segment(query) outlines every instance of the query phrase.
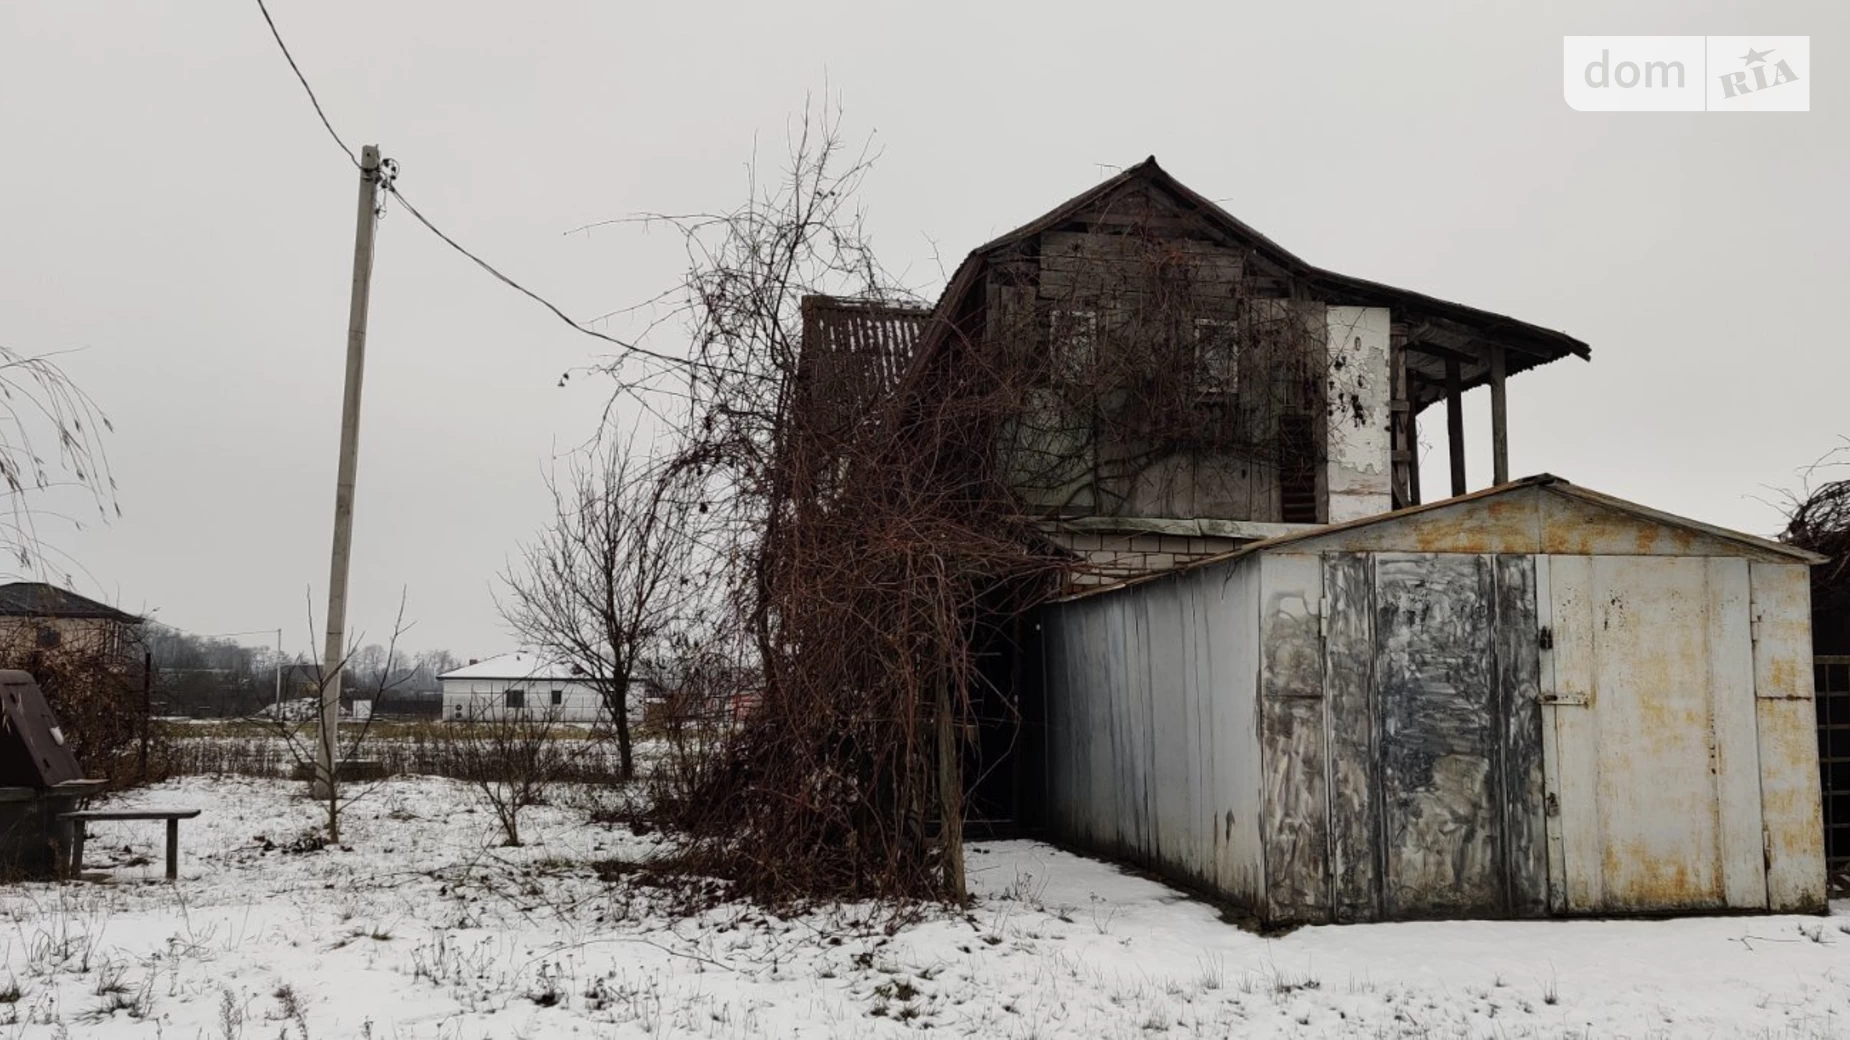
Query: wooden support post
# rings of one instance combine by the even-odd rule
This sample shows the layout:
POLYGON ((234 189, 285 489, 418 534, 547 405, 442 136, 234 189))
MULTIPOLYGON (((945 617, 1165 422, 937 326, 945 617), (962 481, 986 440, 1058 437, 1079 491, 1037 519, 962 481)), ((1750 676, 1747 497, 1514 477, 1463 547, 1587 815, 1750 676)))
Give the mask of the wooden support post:
POLYGON ((1509 482, 1509 473, 1505 377, 1506 359, 1504 349, 1501 345, 1490 345, 1489 350, 1492 431, 1493 473, 1493 483, 1500 486, 1509 482))
POLYGON ((67 877, 73 880, 80 880, 81 876, 86 840, 86 824, 81 818, 67 822, 69 841, 69 861, 67 877))
POLYGON ((949 893, 960 907, 967 904, 967 890, 963 859, 962 822, 962 782, 948 679, 940 678, 938 682, 936 731, 941 848, 944 858, 945 880, 949 893))
POLYGON ((170 881, 177 881, 178 865, 179 837, 179 819, 170 817, 166 822, 166 879, 170 881))
POLYGON ((140 722, 140 741, 138 759, 138 776, 141 781, 146 782, 148 778, 152 709, 151 700, 152 678, 152 656, 151 652, 144 652, 144 664, 142 686, 142 708, 140 722))
POLYGON ((1420 505, 1422 500, 1418 423, 1416 411, 1418 406, 1417 395, 1409 379, 1408 398, 1409 409, 1405 417, 1406 438, 1409 446, 1409 458, 1408 465, 1410 505, 1420 505))
POLYGON ((1447 420, 1451 477, 1451 494, 1458 497, 1467 491, 1460 363, 1454 358, 1447 357, 1446 362, 1446 388, 1447 420))

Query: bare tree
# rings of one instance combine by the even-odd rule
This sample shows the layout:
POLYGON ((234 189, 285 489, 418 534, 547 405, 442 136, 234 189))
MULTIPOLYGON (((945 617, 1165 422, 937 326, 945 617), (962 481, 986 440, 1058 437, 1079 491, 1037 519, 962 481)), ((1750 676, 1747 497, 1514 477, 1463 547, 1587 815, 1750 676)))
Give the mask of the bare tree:
MULTIPOLYGON (((344 746, 337 738, 337 734, 325 731, 325 724, 319 712, 306 725, 281 713, 271 720, 275 735, 282 740, 295 760, 298 772, 321 782, 316 785, 325 814, 328 842, 340 843, 340 822, 343 809, 369 792, 370 785, 351 791, 340 783, 341 764, 355 761, 368 736, 377 713, 373 712, 347 731, 344 746), (316 751, 324 745, 333 749, 332 762, 333 776, 326 775, 316 751)), ((336 663, 313 661, 317 704, 320 684, 337 669, 356 680, 350 688, 355 699, 370 699, 376 709, 392 691, 400 689, 413 678, 415 667, 411 658, 399 649, 399 643, 411 626, 405 621, 406 597, 403 592, 390 639, 383 649, 375 644, 366 648, 376 667, 363 671, 355 664, 362 650, 350 650, 346 658, 336 663)), ((309 628, 315 630, 311 613, 309 628)))
POLYGON ((81 492, 104 521, 121 514, 115 499, 115 485, 100 438, 113 428, 107 417, 50 357, 25 355, 0 345, 0 494, 6 498, 5 515, 0 515, 0 548, 10 555, 22 574, 29 576, 65 575, 69 564, 40 538, 40 521, 51 517, 81 526, 81 521, 43 505, 44 496, 60 490, 81 492))
POLYGON ((503 575, 505 591, 498 604, 503 617, 527 646, 583 673, 580 680, 598 692, 616 733, 620 775, 627 781, 635 776, 629 710, 647 658, 683 619, 693 581, 689 566, 694 557, 690 517, 699 507, 669 471, 651 471, 635 457, 628 439, 603 438, 570 464, 565 480, 549 479, 554 502, 553 518, 535 541, 523 550, 519 567, 503 575))

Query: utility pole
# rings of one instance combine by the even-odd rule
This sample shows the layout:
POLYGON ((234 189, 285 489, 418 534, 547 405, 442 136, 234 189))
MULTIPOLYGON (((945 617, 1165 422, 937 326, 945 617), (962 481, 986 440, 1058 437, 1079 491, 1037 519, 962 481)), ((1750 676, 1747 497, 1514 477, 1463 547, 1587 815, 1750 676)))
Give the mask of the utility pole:
POLYGON ((282 637, 283 631, 280 627, 276 632, 275 685, 275 701, 274 718, 279 724, 283 721, 281 707, 283 658, 282 637))
POLYGON ((318 798, 330 801, 337 796, 337 734, 342 672, 345 662, 345 626, 365 345, 381 165, 378 146, 366 145, 361 156, 351 296, 325 640, 320 695, 320 720, 313 794, 318 798))

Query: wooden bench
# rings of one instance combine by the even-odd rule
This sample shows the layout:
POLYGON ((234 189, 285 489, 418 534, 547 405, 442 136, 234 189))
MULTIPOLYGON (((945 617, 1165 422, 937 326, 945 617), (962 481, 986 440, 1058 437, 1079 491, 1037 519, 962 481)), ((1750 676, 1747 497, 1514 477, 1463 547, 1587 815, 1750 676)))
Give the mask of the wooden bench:
POLYGON ((179 843, 178 830, 179 820, 195 818, 201 814, 200 809, 150 809, 88 810, 59 814, 58 819, 70 826, 70 841, 69 876, 76 877, 81 873, 86 835, 86 823, 94 821, 119 821, 164 820, 166 824, 166 879, 172 881, 177 880, 179 843))

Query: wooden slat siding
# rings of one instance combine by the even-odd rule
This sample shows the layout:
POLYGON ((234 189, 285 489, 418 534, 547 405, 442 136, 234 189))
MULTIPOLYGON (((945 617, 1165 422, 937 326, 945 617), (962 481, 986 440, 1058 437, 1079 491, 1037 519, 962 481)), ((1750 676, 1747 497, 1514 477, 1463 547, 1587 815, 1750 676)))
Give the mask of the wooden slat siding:
POLYGON ((1314 556, 1269 554, 1261 558, 1261 641, 1262 649, 1260 738, 1266 800, 1264 834, 1268 919, 1277 922, 1321 922, 1329 919, 1328 823, 1321 635, 1317 611, 1322 589, 1321 560, 1314 556))
POLYGON ((807 377, 811 428, 824 437, 842 437, 878 399, 894 387, 910 362, 914 349, 931 315, 930 308, 809 295, 803 301, 803 369, 807 377))
POLYGON ((1753 562, 1750 573, 1752 609, 1757 635, 1754 647, 1756 709, 1769 909, 1780 912, 1824 912, 1826 903, 1821 796, 1817 758, 1815 705, 1811 664, 1810 591, 1805 565, 1753 562))
POLYGON ((1339 922, 1376 920, 1381 914, 1379 856, 1381 850, 1378 758, 1372 672, 1374 640, 1370 557, 1362 554, 1331 554, 1324 556, 1324 611, 1328 630, 1325 639, 1325 682, 1328 700, 1330 823, 1330 866, 1332 877, 1332 918, 1339 922))
POLYGON ((1538 605, 1535 557, 1527 555, 1496 556, 1495 652, 1496 682, 1503 726, 1502 757, 1503 838, 1508 888, 1508 911, 1514 916, 1543 916, 1548 910, 1548 878, 1542 714, 1540 702, 1540 665, 1538 605))
POLYGON ((1385 866, 1382 909, 1387 916, 1398 918, 1504 913, 1505 889, 1495 768, 1500 737, 1490 660, 1492 585, 1488 559, 1474 554, 1376 554, 1375 559, 1376 696, 1381 716, 1381 776, 1385 866))
POLYGON ((1765 909, 1767 899, 1766 870, 1763 860, 1759 753, 1756 732, 1753 660, 1750 629, 1750 575, 1748 560, 1709 557, 1705 561, 1710 599, 1707 636, 1712 760, 1718 804, 1718 821, 1724 898, 1730 909, 1765 909))

